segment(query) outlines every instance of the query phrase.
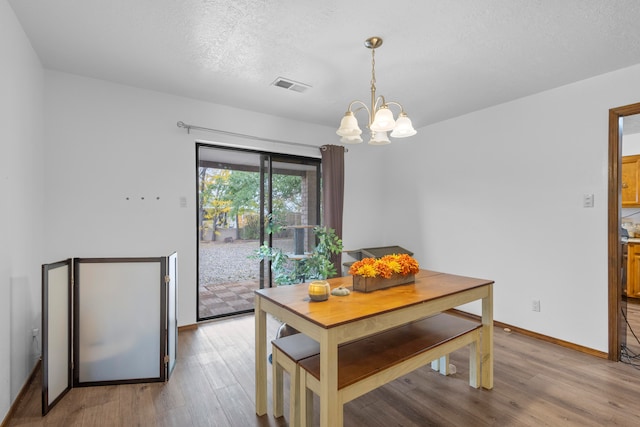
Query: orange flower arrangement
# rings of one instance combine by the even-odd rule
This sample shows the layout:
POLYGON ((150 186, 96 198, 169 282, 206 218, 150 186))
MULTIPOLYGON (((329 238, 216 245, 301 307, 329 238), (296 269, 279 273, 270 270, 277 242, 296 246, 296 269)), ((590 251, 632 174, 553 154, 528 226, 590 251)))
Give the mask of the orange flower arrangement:
POLYGON ((407 254, 391 254, 378 259, 374 258, 365 258, 359 261, 353 263, 349 270, 349 274, 367 277, 375 277, 390 278, 395 273, 405 276, 411 274, 416 274, 419 270, 419 265, 416 260, 407 254))

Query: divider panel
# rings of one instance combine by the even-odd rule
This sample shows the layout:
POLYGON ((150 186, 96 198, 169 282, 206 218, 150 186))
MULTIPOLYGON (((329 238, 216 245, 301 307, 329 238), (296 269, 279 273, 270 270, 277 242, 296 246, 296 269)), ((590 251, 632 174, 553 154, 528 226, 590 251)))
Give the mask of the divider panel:
POLYGON ((72 305, 71 284, 71 259, 42 266, 42 364, 43 370, 42 393, 42 416, 46 415, 49 411, 72 387, 71 353, 72 349, 71 328, 72 320, 71 309, 72 305))
POLYGON ((175 366, 177 355, 177 341, 178 337, 177 324, 177 255, 175 252, 169 256, 168 267, 169 282, 167 287, 168 293, 167 300, 168 310, 167 352, 169 356, 169 361, 167 369, 167 380, 168 380, 175 366))
POLYGON ((75 259, 75 302, 74 385, 94 385, 110 383, 163 381, 165 376, 162 332, 165 328, 161 311, 165 304, 163 266, 164 258, 119 258, 115 259, 75 259))

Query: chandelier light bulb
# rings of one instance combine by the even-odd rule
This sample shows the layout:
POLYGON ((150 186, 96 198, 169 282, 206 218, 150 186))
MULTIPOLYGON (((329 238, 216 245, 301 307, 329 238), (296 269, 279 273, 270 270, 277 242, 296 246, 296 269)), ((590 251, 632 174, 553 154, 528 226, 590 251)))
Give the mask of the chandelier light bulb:
POLYGON ((413 127, 411 121, 406 114, 407 113, 402 112, 396 121, 396 124, 390 136, 394 138, 403 138, 415 135, 417 132, 413 127))
POLYGON ((387 132, 383 131, 378 131, 380 132, 372 132, 372 135, 370 140, 368 143, 371 145, 385 145, 390 144, 390 140, 388 139, 387 132))
POLYGON ((354 115, 352 111, 347 111, 341 121, 340 128, 335 132, 340 136, 344 137, 348 137, 359 136, 362 132, 358 125, 357 120, 354 115))
POLYGON ((362 143, 363 139, 358 135, 356 136, 343 136, 340 140, 341 143, 348 144, 355 144, 362 143))
POLYGON ((373 122, 370 126, 370 130, 377 132, 385 132, 390 131, 394 129, 395 123, 391 110, 387 106, 383 106, 375 113, 375 117, 373 122))

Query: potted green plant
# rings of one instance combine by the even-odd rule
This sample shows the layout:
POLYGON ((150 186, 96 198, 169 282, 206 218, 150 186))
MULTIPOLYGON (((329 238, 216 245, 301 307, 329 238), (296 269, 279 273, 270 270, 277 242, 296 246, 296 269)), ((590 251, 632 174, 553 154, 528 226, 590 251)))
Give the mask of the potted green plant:
MULTIPOLYGON (((278 285, 288 285, 315 280, 323 280, 334 276, 338 273, 331 259, 333 255, 341 253, 343 249, 342 242, 333 228, 321 226, 317 226, 313 228, 317 243, 313 251, 304 259, 293 261, 278 248, 269 247, 266 241, 252 254, 252 258, 271 262, 274 283, 278 285)), ((273 232, 273 227, 268 231, 273 232)))
MULTIPOLYGON (((281 249, 270 247, 265 241, 251 256, 252 258, 271 262, 271 269, 273 273, 273 281, 278 285, 290 285, 315 280, 323 280, 334 276, 338 273, 331 259, 332 255, 341 253, 343 249, 342 241, 331 227, 317 226, 313 229, 317 243, 313 251, 306 258, 295 261, 290 260, 287 255, 283 253, 281 249)), ((300 332, 283 322, 277 333, 276 338, 294 334, 300 332)), ((279 230, 270 221, 267 230, 270 234, 279 230)), ((271 363, 271 354, 268 359, 271 363)))

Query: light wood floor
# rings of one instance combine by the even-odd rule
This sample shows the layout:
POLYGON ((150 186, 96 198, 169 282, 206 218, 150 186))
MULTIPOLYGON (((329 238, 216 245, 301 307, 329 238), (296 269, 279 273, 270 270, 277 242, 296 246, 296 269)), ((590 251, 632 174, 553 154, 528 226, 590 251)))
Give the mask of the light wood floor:
MULTIPOLYGON (((444 377, 424 367, 345 405, 345 426, 352 426, 600 426, 607 425, 640 426, 640 371, 627 364, 612 362, 518 334, 495 329, 495 386, 493 390, 476 390, 468 386, 468 351, 457 351, 450 359, 458 367, 455 375, 444 377)), ((40 384, 33 385, 10 422, 10 426, 269 426, 287 426, 285 418, 275 419, 271 414, 258 418, 254 411, 254 318, 250 315, 204 324, 195 330, 182 331, 179 335, 179 356, 174 374, 168 383, 75 388, 44 418, 40 417, 40 384)), ((270 320, 269 330, 273 337, 278 325, 270 320)))

